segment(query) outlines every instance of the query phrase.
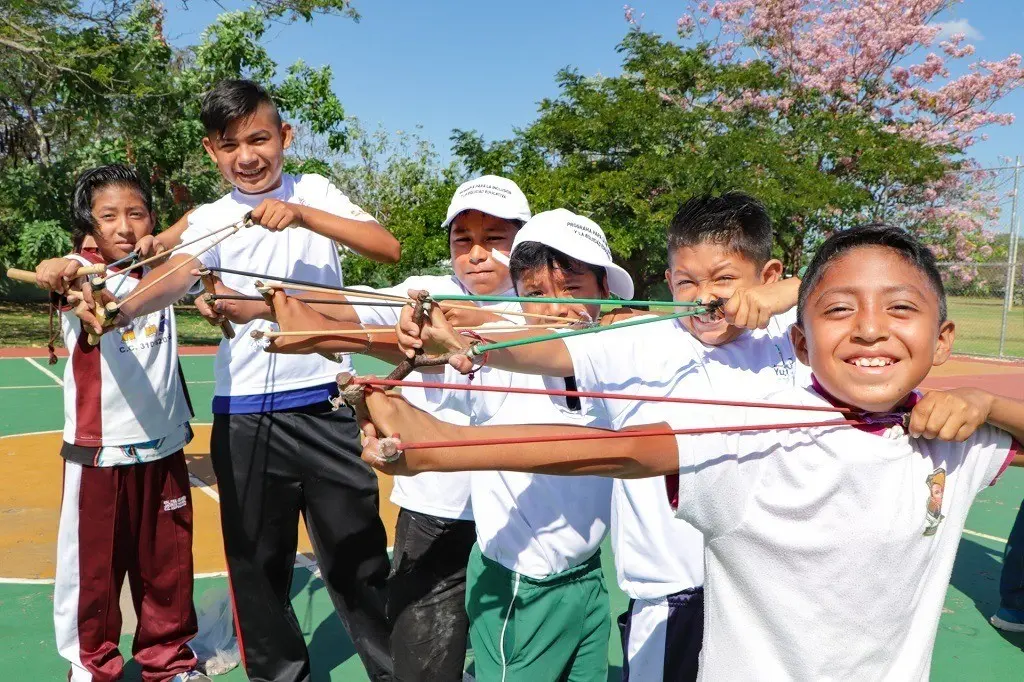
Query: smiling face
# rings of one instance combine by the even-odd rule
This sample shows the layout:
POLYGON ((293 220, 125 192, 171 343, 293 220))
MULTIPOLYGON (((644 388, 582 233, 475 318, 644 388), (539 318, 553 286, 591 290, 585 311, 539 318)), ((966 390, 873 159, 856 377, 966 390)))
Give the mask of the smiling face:
POLYGON ((226 181, 245 194, 258 194, 272 190, 280 185, 285 151, 292 142, 292 128, 286 123, 282 123, 276 110, 271 105, 261 105, 251 117, 234 119, 222 133, 213 132, 202 140, 204 147, 226 181))
POLYGON ((928 278, 901 254, 890 248, 872 245, 852 248, 831 260, 806 300, 802 325, 794 325, 791 332, 797 357, 810 367, 823 388, 845 404, 870 412, 885 412, 902 403, 927 375, 933 365, 942 364, 949 357, 954 339, 954 324, 950 321, 940 322, 940 301, 928 278))
POLYGON ((152 233, 154 228, 154 218, 137 188, 116 184, 110 184, 95 190, 92 196, 92 216, 96 227, 91 235, 98 250, 106 262, 111 262, 125 257, 133 250, 138 240, 152 233))
MULTIPOLYGON (((761 266, 727 245, 709 241, 694 245, 677 247, 670 255, 665 277, 675 301, 696 301, 709 302, 719 298, 729 299, 738 288, 748 288, 777 281, 781 275, 782 267, 781 262, 773 259, 761 266)), ((744 330, 728 324, 719 315, 682 317, 682 325, 705 345, 716 346, 728 343, 741 335, 744 330)))
MULTIPOLYGON (((586 268, 576 271, 567 270, 555 265, 532 268, 522 273, 516 283, 516 289, 519 295, 525 297, 594 298, 603 299, 608 298, 609 294, 605 278, 599 278, 593 270, 586 268)), ((522 303, 522 310, 527 314, 550 315, 561 317, 568 321, 585 320, 596 321, 600 313, 600 305, 592 304, 540 303, 522 303)))
POLYGON ((452 265, 455 275, 471 293, 478 295, 501 294, 512 287, 508 267, 493 259, 491 250, 496 250, 506 255, 510 253, 515 236, 519 228, 518 223, 502 219, 474 210, 467 210, 459 214, 452 222, 449 236, 452 265))

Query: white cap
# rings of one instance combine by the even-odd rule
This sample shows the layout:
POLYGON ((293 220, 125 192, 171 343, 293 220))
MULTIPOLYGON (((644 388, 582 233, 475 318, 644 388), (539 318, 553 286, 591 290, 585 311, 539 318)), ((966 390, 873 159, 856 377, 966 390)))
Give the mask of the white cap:
POLYGON ((563 208, 538 213, 520 229, 514 240, 512 251, 513 255, 517 247, 524 242, 535 242, 543 244, 585 263, 602 267, 606 270, 610 292, 624 299, 631 299, 634 293, 634 284, 629 274, 622 268, 614 263, 604 232, 594 221, 563 208))
POLYGON ((489 215, 508 220, 528 221, 531 216, 529 204, 525 195, 513 180, 493 175, 486 175, 466 182, 458 187, 449 205, 446 218, 441 227, 448 227, 457 215, 467 210, 476 210, 489 215))

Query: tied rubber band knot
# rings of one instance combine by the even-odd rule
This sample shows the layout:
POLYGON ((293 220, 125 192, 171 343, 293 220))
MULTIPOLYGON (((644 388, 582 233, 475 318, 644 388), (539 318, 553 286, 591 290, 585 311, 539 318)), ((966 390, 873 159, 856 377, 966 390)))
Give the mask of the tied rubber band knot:
POLYGON ((894 426, 899 426, 909 433, 909 426, 911 415, 910 411, 901 411, 881 414, 871 413, 853 413, 853 418, 858 419, 866 425, 886 428, 894 426))
MULTIPOLYGON (((466 375, 471 383, 474 380, 477 372, 481 370, 487 363, 489 355, 489 351, 485 351, 466 375)), ((468 330, 463 330, 460 334, 476 341, 481 344, 487 341, 479 333, 468 330)), ((472 359, 474 355, 467 355, 472 359)))

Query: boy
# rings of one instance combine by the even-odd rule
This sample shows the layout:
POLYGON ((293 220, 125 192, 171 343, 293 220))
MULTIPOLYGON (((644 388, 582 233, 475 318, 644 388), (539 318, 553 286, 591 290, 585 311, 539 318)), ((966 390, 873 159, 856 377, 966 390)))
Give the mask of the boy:
MULTIPOLYGON (((668 230, 668 264, 666 278, 675 301, 728 299, 723 320, 712 316, 690 317, 586 336, 495 351, 488 354, 487 365, 555 376, 574 375, 581 390, 633 393, 654 396, 722 395, 737 398, 805 384, 809 379, 796 367, 787 332, 794 316, 786 312, 795 305, 797 280, 780 280, 781 262, 771 258, 772 227, 763 205, 747 195, 735 192, 691 199, 679 209, 668 230)), ((675 519, 664 495, 665 480, 655 478, 614 481, 611 532, 619 585, 630 597, 629 610, 619 618, 623 644, 623 680, 694 680, 703 633, 704 550, 700 533, 675 519)), ((583 401, 590 413, 617 430, 646 422, 644 402, 596 399, 583 401)), ((418 345, 417 329, 406 320, 405 344, 418 345)), ((469 345, 467 340, 446 336, 446 349, 469 345)), ((427 339, 436 331, 426 326, 427 339)))
MULTIPOLYGON (((392 647, 396 676, 403 681, 461 680, 464 665, 469 622, 466 613, 466 567, 477 536, 470 499, 470 476, 464 473, 429 473, 413 477, 395 476, 391 501, 399 506, 392 572, 388 582, 388 614, 393 624, 392 647)), ((411 288, 426 288, 436 293, 489 295, 514 293, 507 266, 493 254, 509 254, 516 234, 531 215, 527 199, 518 186, 510 179, 489 175, 464 182, 453 195, 443 227, 449 230, 452 275, 411 277, 398 286, 375 291, 403 296, 411 288)), ((292 299, 287 317, 279 320, 282 329, 338 329, 344 321, 392 327, 398 322, 398 308, 379 306, 312 305, 312 310, 292 299)), ((279 337, 267 349, 273 352, 361 352, 393 362, 402 360, 399 350, 393 356, 378 335, 368 347, 342 339, 279 337)), ((413 404, 450 423, 469 424, 467 414, 441 404, 441 391, 408 386, 403 394, 413 404)), ((447 314, 458 317, 462 324, 492 320, 514 321, 484 312, 517 312, 520 308, 514 304, 491 304, 468 316, 464 310, 448 309, 447 314)), ((408 378, 421 381, 428 377, 414 371, 408 378)), ((336 297, 341 301, 359 298, 355 295, 336 297)))
MULTIPOLYGON (((122 624, 118 601, 124 577, 128 576, 138 622, 132 651, 145 680, 208 680, 194 669, 197 660, 187 644, 198 631, 193 603, 192 514, 189 477, 182 448, 193 437, 188 422, 192 414, 178 364, 174 313, 171 307, 133 318, 127 326, 101 338, 99 346, 88 345, 84 327, 66 305, 62 310, 64 341, 70 356, 64 372, 65 429, 61 455, 65 461, 54 592, 54 619, 58 651, 71 662, 70 681, 121 680, 124 662, 117 646, 122 624)), ((124 166, 112 165, 87 170, 76 181, 72 205, 73 254, 65 259, 53 259, 38 266, 37 277, 55 289, 64 287, 63 275, 72 275, 78 266, 119 260, 135 249, 146 255, 154 250, 152 198, 137 174, 124 166), (87 237, 96 247, 82 248, 87 237)), ((109 279, 112 287, 128 293, 137 286, 138 275, 114 270, 109 279)))
MULTIPOLYGON (((235 338, 222 341, 215 362, 214 422, 210 450, 221 499, 221 520, 242 660, 250 679, 303 680, 310 676, 307 648, 290 602, 289 591, 297 543, 297 520, 302 512, 329 594, 371 679, 391 679, 389 629, 384 611, 384 586, 389 569, 385 532, 378 514, 378 489, 375 474, 358 459, 358 432, 350 410, 331 411, 329 401, 338 365, 319 356, 270 356, 251 341, 249 330, 271 328, 267 304, 256 302, 232 308, 235 338)), ((176 302, 198 278, 185 267, 171 270, 194 258, 207 268, 226 268, 315 281, 332 286, 341 285, 338 243, 378 260, 397 260, 400 248, 394 238, 321 176, 283 174, 284 153, 293 135, 265 90, 248 80, 221 81, 204 98, 201 115, 206 134, 202 144, 234 191, 216 202, 197 208, 189 217, 184 243, 240 220, 248 211, 259 227, 246 228, 222 242, 210 238, 185 248, 144 278, 140 286, 154 286, 122 305, 120 318, 135 316, 176 302)), ((224 273, 220 290, 251 290, 253 278, 224 273)))
MULTIPOLYGON (((600 544, 606 535, 610 506, 611 482, 597 477, 572 479, 502 471, 479 471, 471 475, 472 501, 476 519, 477 543, 469 562, 469 589, 466 602, 478 679, 602 680, 607 678, 607 644, 610 625, 608 599, 600 563, 600 544)), ((607 298, 610 292, 625 298, 632 297, 633 285, 630 275, 613 263, 602 230, 593 221, 561 208, 536 215, 517 233, 510 260, 510 272, 519 296, 607 298)), ((444 390, 443 405, 469 415, 471 424, 559 423, 589 425, 593 420, 581 410, 580 401, 552 396, 547 400, 522 395, 444 390)), ((572 377, 533 376, 484 367, 472 382, 494 387, 575 388, 572 377)), ((597 319, 600 306, 522 303, 523 313, 560 316, 568 320, 597 319)), ((454 369, 448 368, 449 382, 462 379, 454 369)))
MULTIPOLYGON (((955 327, 946 317, 945 294, 932 254, 909 234, 888 226, 869 226, 838 233, 826 240, 810 264, 800 288, 798 318, 791 335, 799 359, 813 370, 814 387, 785 390, 770 396, 766 409, 704 409, 705 417, 720 426, 750 424, 749 431, 691 436, 664 435, 665 423, 636 429, 637 437, 608 440, 599 449, 580 439, 518 445, 512 457, 499 447, 462 448, 456 453, 428 450, 407 451, 397 470, 504 468, 526 471, 635 477, 678 474, 677 515, 704 533, 707 552, 707 634, 700 667, 701 679, 927 679, 938 622, 966 514, 976 494, 998 478, 1024 438, 1024 403, 972 389, 933 391, 921 397, 911 390, 950 355, 955 327), (853 415, 827 415, 770 408, 773 404, 852 408, 853 415), (941 521, 929 509, 937 473, 942 472, 941 521), (773 431, 772 423, 821 422, 821 426, 773 431), (856 427, 828 423, 856 418, 856 427)), ((549 434, 560 439, 581 437, 589 430, 564 426, 473 429, 437 423, 391 396, 373 390, 366 399, 374 424, 368 434, 401 432, 407 441, 491 437, 500 439, 549 434)), ((652 407, 650 413, 677 427, 680 409, 652 407)), ((376 442, 369 442, 364 457, 376 458, 376 442)))

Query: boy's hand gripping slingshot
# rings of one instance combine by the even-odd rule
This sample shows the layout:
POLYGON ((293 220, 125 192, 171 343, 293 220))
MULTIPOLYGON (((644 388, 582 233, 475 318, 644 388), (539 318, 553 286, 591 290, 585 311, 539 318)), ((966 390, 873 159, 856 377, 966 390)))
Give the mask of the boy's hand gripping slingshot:
MULTIPOLYGON (((255 225, 249 211, 239 220, 193 240, 185 242, 152 257, 133 264, 118 273, 124 274, 159 259, 166 259, 178 250, 214 236, 220 235, 190 258, 176 265, 145 286, 139 287, 122 300, 109 302, 103 305, 97 300, 95 315, 105 329, 116 324, 121 306, 155 286, 179 270, 192 264, 199 256, 233 235, 241 229, 255 225)), ((105 288, 106 278, 96 277, 91 281, 94 291, 105 288)), ((99 336, 90 331, 89 344, 96 345, 99 341, 99 336)))
MULTIPOLYGON (((369 421, 369 413, 365 404, 365 387, 354 382, 355 377, 347 372, 341 372, 337 378, 340 391, 338 398, 331 399, 335 410, 346 403, 356 414, 357 422, 369 421)), ((386 379, 400 381, 404 379, 413 371, 424 367, 441 366, 446 365, 457 352, 453 351, 439 355, 425 355, 422 349, 418 349, 412 358, 406 358, 393 369, 386 379)), ((413 303, 413 320, 421 326, 429 314, 429 308, 433 303, 426 292, 421 292, 413 303)))

